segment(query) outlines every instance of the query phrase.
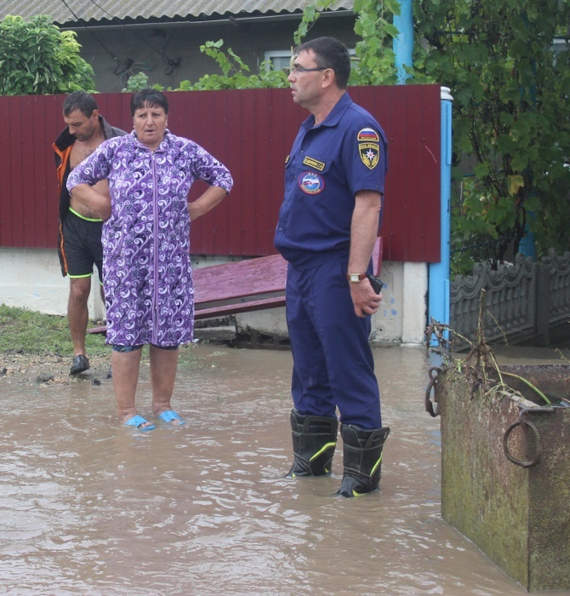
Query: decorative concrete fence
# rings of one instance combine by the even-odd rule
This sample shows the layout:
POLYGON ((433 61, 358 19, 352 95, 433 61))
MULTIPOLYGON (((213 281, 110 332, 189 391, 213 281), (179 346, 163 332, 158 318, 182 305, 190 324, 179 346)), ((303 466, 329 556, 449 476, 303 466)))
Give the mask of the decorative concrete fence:
MULTIPOLYGON (((548 256, 535 263, 529 258, 519 256, 514 264, 502 265, 493 271, 488 263, 475 264, 473 276, 456 276, 451 285, 450 306, 450 328, 468 339, 476 338, 481 290, 486 289, 486 311, 484 321, 485 339, 490 343, 505 340, 514 343, 531 340, 537 344, 547 345, 551 340, 570 337, 570 251, 561 256, 548 256)), ((467 344, 458 342, 457 349, 465 348, 467 344)))

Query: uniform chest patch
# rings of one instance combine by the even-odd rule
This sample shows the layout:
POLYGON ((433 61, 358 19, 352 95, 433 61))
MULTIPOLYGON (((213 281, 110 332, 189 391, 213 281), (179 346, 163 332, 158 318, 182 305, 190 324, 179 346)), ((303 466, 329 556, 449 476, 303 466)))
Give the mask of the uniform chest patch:
POLYGON ((368 169, 372 170, 378 165, 380 158, 380 138, 378 132, 371 128, 363 128, 357 134, 357 138, 359 154, 361 161, 368 169))
POLYGON ((301 190, 305 193, 310 195, 314 195, 319 194, 323 190, 325 186, 325 182, 322 176, 315 172, 310 171, 306 171, 301 173, 298 179, 298 185, 301 190))
POLYGON ((323 162, 308 156, 306 156, 303 160, 303 164, 322 172, 324 169, 326 164, 323 162))

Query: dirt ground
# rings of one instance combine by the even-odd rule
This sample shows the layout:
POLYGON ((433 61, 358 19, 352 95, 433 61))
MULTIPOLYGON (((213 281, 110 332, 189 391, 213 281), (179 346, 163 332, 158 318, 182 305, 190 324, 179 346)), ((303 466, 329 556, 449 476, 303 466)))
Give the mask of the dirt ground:
MULTIPOLYGON (((89 355, 91 368, 76 377, 71 377, 68 372, 71 365, 71 359, 68 355, 64 356, 55 354, 49 355, 42 355, 11 353, 0 353, 0 381, 11 384, 52 384, 67 385, 79 381, 89 381, 96 385, 111 376, 110 353, 102 355, 89 355)), ((558 347, 539 348, 528 346, 495 346, 494 351, 499 360, 506 364, 514 362, 539 363, 549 362, 567 365, 570 361, 570 347, 566 345, 558 347)), ((202 343, 225 343, 208 338, 202 343)), ((183 359, 185 349, 180 354, 183 359)), ((146 356, 146 351, 143 355, 143 363, 146 356)))
POLYGON ((94 356, 89 356, 91 368, 74 378, 69 375, 71 360, 70 356, 52 355, 12 354, 0 354, 0 380, 9 384, 59 384, 67 385, 77 381, 77 379, 90 380, 93 384, 97 384, 110 376, 110 355, 94 356))

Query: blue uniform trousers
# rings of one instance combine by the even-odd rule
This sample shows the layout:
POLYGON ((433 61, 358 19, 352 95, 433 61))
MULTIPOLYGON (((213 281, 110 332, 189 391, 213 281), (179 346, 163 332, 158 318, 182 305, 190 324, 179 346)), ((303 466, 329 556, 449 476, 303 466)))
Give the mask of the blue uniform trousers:
POLYGON ((347 268, 346 259, 328 259, 312 268, 298 270, 289 264, 286 287, 287 321, 294 362, 293 368, 292 393, 295 408, 301 415, 336 416, 336 406, 340 410, 341 423, 356 425, 364 429, 381 428, 379 387, 374 373, 372 352, 368 341, 371 327, 370 317, 360 318, 355 315, 346 276, 347 268))

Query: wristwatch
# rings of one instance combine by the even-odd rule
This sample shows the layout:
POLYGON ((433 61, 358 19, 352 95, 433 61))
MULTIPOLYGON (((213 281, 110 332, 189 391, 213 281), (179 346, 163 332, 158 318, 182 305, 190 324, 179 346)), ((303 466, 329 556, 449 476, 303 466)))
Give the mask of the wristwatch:
POLYGON ((347 278, 350 283, 358 283, 363 280, 366 276, 365 272, 360 274, 356 273, 349 273, 348 275, 347 273, 347 278))

